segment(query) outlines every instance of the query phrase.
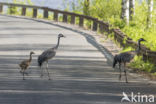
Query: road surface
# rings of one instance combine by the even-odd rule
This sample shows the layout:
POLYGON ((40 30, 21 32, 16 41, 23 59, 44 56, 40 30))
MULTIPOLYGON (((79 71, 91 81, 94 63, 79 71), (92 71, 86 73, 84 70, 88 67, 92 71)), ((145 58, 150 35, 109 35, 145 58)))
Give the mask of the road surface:
POLYGON ((128 84, 124 83, 124 76, 122 77, 122 81, 118 81, 118 74, 117 70, 115 70, 109 65, 111 64, 109 60, 111 57, 110 53, 108 53, 106 48, 97 43, 93 35, 86 33, 82 32, 80 28, 74 29, 65 27, 58 23, 50 22, 39 21, 34 19, 19 17, 0 15, 0 104, 123 104, 127 102, 121 103, 122 93, 124 92, 130 96, 131 92, 133 92, 136 94, 140 94, 152 95, 156 96, 156 84, 152 83, 145 79, 139 75, 128 73, 129 83, 128 84), (57 41, 57 35, 62 32, 67 38, 61 38, 61 42, 55 58, 49 61, 49 66, 50 74, 52 78, 49 82, 47 75, 46 70, 43 78, 40 78, 40 71, 37 65, 37 59, 38 55, 42 53, 43 50, 53 47, 57 41), (26 78, 26 80, 22 80, 22 76, 19 72, 18 64, 24 59, 28 59, 30 50, 36 53, 33 57, 32 63, 30 67, 27 71, 29 74, 26 78))

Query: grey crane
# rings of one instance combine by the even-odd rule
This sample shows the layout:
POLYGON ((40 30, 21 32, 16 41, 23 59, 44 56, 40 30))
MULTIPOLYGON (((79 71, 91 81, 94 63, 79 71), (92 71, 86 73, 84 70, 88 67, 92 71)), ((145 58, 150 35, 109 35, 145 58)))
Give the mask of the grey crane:
POLYGON ((41 72, 41 77, 43 77, 43 70, 42 66, 45 61, 46 63, 46 69, 48 74, 49 80, 51 79, 49 74, 48 67, 48 60, 53 58, 56 54, 56 52, 59 46, 61 36, 62 37, 66 37, 62 34, 59 34, 58 36, 58 40, 56 46, 52 48, 45 50, 40 56, 39 54, 38 61, 38 65, 42 71, 41 72))
POLYGON ((142 38, 141 37, 138 41, 138 46, 137 50, 133 51, 124 52, 117 55, 115 55, 113 62, 113 68, 115 68, 116 64, 119 63, 119 69, 120 71, 119 80, 121 80, 121 66, 122 62, 124 66, 124 70, 126 83, 128 83, 126 71, 125 67, 127 62, 128 63, 131 62, 134 58, 134 56, 138 54, 140 52, 141 46, 140 45, 142 41, 146 41, 142 38))

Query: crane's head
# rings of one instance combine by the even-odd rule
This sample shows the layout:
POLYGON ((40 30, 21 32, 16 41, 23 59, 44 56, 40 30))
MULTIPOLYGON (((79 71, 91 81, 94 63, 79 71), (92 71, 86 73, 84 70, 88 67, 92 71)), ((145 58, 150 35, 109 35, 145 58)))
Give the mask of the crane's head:
POLYGON ((141 42, 142 41, 147 41, 145 39, 141 38, 137 41, 141 42))
POLYGON ((31 54, 35 54, 32 50, 30 53, 31 54))
POLYGON ((60 33, 58 36, 59 38, 62 37, 66 37, 64 35, 60 33))

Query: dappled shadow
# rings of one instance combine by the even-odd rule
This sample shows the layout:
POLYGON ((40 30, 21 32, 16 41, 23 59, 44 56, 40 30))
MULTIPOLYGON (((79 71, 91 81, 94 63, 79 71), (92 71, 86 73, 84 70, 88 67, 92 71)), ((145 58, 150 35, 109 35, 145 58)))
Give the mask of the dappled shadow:
POLYGON ((113 56, 111 52, 106 48, 102 45, 97 42, 96 40, 91 34, 85 33, 80 30, 75 29, 67 27, 57 24, 55 24, 51 22, 37 19, 31 18, 20 17, 5 15, 6 16, 14 18, 18 18, 23 19, 30 20, 42 23, 51 25, 59 27, 65 29, 78 33, 86 38, 87 42, 89 43, 100 51, 107 59, 109 65, 113 64, 112 63, 113 56))
MULTIPOLYGON (((87 48, 90 46, 86 45, 61 44, 59 48, 58 54, 53 59, 49 61, 49 69, 52 80, 48 81, 46 70, 43 78, 40 78, 40 70, 37 64, 37 59, 38 55, 44 50, 55 45, 53 44, 45 44, 39 43, 41 44, 22 43, 16 44, 18 43, 12 44, 0 44, 0 104, 113 104, 111 103, 119 104, 122 97, 122 92, 130 93, 132 92, 136 93, 140 92, 142 94, 156 94, 154 85, 149 85, 146 81, 142 81, 142 79, 130 78, 131 82, 127 84, 123 81, 118 81, 118 73, 113 70, 110 65, 107 64, 107 61, 111 60, 112 56, 110 52, 101 45, 97 43, 93 36, 89 34, 84 33, 80 31, 65 27, 55 24, 39 20, 31 19, 26 18, 26 19, 48 24, 65 29, 78 33, 83 36, 84 36, 88 43, 97 48, 87 48), (25 81, 22 80, 22 76, 19 72, 19 68, 18 64, 24 59, 29 59, 29 52, 33 50, 37 54, 33 55, 33 59, 30 68, 26 71, 30 74, 27 76, 25 81), (104 57, 93 55, 94 54, 98 54, 99 50, 107 59, 106 61, 104 57), (85 53, 85 55, 82 54, 85 53)), ((3 34, 0 37, 6 37, 8 36, 3 34)), ((15 30, 17 29, 13 28, 8 31, 15 30)), ((9 16, 14 18, 18 18, 20 17, 9 16)), ((30 35, 36 35, 34 34, 27 34, 30 35)), ((24 29, 26 30, 30 28, 24 29)), ((23 34, 26 35, 26 33, 23 34)))
MULTIPOLYGON (((38 55, 33 55, 33 58, 31 66, 27 71, 30 74, 27 76, 25 81, 22 80, 22 76, 19 72, 18 64, 24 59, 28 59, 28 55, 1 55, 0 58, 0 103, 7 104, 36 104, 34 103, 41 104, 45 103, 64 104, 93 104, 97 103, 102 104, 105 102, 109 104, 109 102, 117 104, 120 104, 120 100, 122 97, 122 92, 124 91, 128 93, 134 92, 138 92, 146 94, 156 94, 153 90, 155 89, 155 86, 149 85, 139 81, 135 82, 135 80, 128 84, 121 82, 117 80, 118 73, 115 73, 111 67, 104 61, 100 57, 70 56, 62 56, 58 55, 52 60, 50 60, 49 65, 50 73, 52 80, 50 81, 48 80, 46 71, 43 78, 40 78, 40 71, 37 65, 37 59, 36 61, 38 55)), ((38 45, 33 46, 35 52, 41 50, 39 47, 43 46, 48 49, 49 45, 42 44, 38 45)), ((61 48, 60 46, 60 51, 66 51, 74 46, 69 46, 69 45, 65 45, 61 48)), ((7 51, 10 51, 9 45, 5 45, 5 47, 0 48, 0 51, 6 48, 6 52, 7 51), (7 49, 8 46, 8 50, 7 49)), ((16 48, 12 48, 11 51, 13 51, 21 47, 21 45, 15 44, 16 48)), ((69 51, 75 52, 75 49, 69 51)), ((12 44, 11 47, 15 47, 12 44)), ((81 49, 76 51, 82 51, 81 49)))

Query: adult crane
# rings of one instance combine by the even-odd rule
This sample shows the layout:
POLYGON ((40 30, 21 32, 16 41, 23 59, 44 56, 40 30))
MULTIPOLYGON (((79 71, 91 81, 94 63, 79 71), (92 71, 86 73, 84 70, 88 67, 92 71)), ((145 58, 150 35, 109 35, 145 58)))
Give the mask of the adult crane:
POLYGON ((125 67, 127 62, 128 63, 131 62, 134 58, 135 55, 139 54, 140 50, 141 50, 141 46, 140 46, 142 41, 146 41, 142 38, 141 37, 138 41, 138 46, 137 50, 133 51, 124 52, 117 55, 115 55, 113 62, 113 68, 115 68, 115 66, 118 62, 119 64, 119 69, 120 71, 119 80, 121 80, 121 66, 122 62, 124 66, 124 70, 126 83, 128 83, 126 71, 125 67))
POLYGON ((45 61, 46 63, 46 69, 48 74, 49 80, 51 79, 50 76, 48 69, 48 60, 52 59, 56 54, 57 50, 59 46, 61 36, 62 37, 66 37, 62 34, 58 34, 58 40, 56 46, 52 48, 45 50, 40 56, 39 54, 38 61, 38 65, 42 71, 41 72, 41 77, 43 77, 43 70, 42 66, 45 61))

